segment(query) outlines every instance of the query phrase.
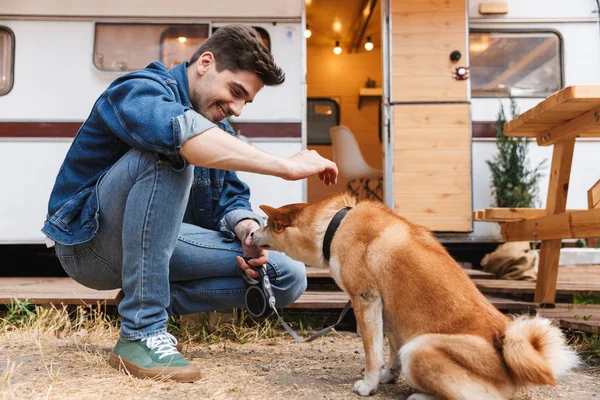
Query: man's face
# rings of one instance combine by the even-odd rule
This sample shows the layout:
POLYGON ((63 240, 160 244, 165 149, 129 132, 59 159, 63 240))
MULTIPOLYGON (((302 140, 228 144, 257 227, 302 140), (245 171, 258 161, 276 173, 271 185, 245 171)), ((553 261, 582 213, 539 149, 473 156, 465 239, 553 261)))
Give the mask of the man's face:
POLYGON ((206 118, 214 122, 218 122, 231 115, 239 116, 244 105, 251 102, 263 85, 262 81, 257 74, 246 71, 233 72, 224 68, 221 72, 217 72, 214 56, 210 53, 204 53, 198 61, 196 79, 190 80, 190 93, 191 101, 195 109, 206 118))

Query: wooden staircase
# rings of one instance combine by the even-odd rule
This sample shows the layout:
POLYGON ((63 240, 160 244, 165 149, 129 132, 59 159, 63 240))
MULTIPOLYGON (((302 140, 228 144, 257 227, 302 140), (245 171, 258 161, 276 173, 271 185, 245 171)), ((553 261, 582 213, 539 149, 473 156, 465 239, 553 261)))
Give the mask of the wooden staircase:
MULTIPOLYGON (((558 298, 568 299, 566 303, 557 303, 554 308, 538 309, 537 304, 532 302, 536 282, 504 280, 495 279, 493 275, 482 271, 468 269, 464 270, 494 306, 504 313, 517 314, 528 313, 533 314, 537 313, 558 320, 563 327, 595 333, 600 333, 600 305, 572 305, 573 296, 582 294, 600 296, 600 266, 578 266, 560 267, 557 289, 558 298)), ((95 304, 99 302, 108 305, 115 305, 119 290, 100 291, 87 288, 66 277, 0 277, 0 303, 9 304, 16 298, 38 304, 95 304)), ((348 296, 339 289, 331 277, 329 270, 307 267, 308 289, 297 301, 286 307, 290 312, 333 311, 342 309, 348 301, 348 296)))

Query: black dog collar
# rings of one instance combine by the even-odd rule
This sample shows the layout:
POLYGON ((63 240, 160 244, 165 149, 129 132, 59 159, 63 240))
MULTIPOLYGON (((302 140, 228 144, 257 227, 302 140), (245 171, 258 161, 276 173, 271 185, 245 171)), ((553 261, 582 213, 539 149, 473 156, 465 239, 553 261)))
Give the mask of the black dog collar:
POLYGON ((330 256, 330 249, 331 243, 336 232, 341 222, 352 207, 347 206, 337 212, 329 224, 326 231, 323 242, 323 254, 325 259, 329 262, 330 256))

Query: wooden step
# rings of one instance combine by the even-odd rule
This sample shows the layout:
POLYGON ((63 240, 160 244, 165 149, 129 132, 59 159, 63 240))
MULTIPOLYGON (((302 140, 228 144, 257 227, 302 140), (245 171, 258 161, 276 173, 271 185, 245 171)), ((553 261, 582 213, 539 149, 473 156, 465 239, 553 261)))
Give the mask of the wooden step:
POLYGON ((565 328, 588 333, 600 334, 600 305, 596 304, 556 304, 554 308, 547 308, 539 309, 538 312, 542 316, 556 320, 562 328, 565 328))
MULTIPOLYGON (((307 267, 306 270, 308 279, 315 278, 332 278, 329 269, 325 268, 307 267)), ((462 270, 464 270, 467 275, 473 279, 495 279, 495 275, 484 271, 471 269, 466 269, 466 268, 462 270)))
MULTIPOLYGON (((303 295, 292 304, 285 308, 310 309, 317 308, 336 309, 340 309, 344 307, 350 298, 344 292, 330 291, 306 291, 303 295)), ((495 307, 504 312, 516 313, 523 312, 534 312, 536 308, 535 303, 507 299, 491 296, 486 296, 495 307)))
MULTIPOLYGON (((0 278, 0 303, 9 305, 14 298, 27 299, 34 304, 69 304, 77 305, 102 303, 113 306, 119 290, 100 291, 87 288, 67 277, 33 278, 8 278, 0 278)), ((555 308, 538 309, 540 315, 557 320, 562 327, 592 333, 600 333, 600 305, 583 305, 557 304, 555 308)), ((348 301, 348 296, 340 291, 307 291, 294 303, 286 308, 301 309, 342 309, 348 301)), ((505 299, 488 295, 487 297, 498 310, 508 313, 532 313, 535 309, 534 303, 505 299)), ((498 285, 493 287, 492 283, 500 283, 500 288, 510 286, 517 290, 528 291, 533 293, 534 283, 530 282, 508 281, 498 281, 483 279, 475 282, 488 288, 499 289, 498 285)), ((314 271, 310 274, 325 276, 325 271, 314 271)))
MULTIPOLYGON (((473 279, 473 281, 482 293, 487 294, 509 293, 512 294, 534 294, 536 283, 531 281, 523 281, 492 279, 473 279)), ((573 296, 579 294, 600 295, 600 281, 594 281, 592 280, 576 282, 568 281, 567 282, 559 280, 557 284, 556 295, 573 296)))
POLYGON ((72 278, 66 277, 4 277, 0 279, 0 304, 10 304, 14 298, 18 298, 22 300, 28 299, 31 303, 40 304, 95 304, 99 302, 110 305, 115 304, 115 299, 120 289, 101 291, 88 288, 76 282, 72 278))

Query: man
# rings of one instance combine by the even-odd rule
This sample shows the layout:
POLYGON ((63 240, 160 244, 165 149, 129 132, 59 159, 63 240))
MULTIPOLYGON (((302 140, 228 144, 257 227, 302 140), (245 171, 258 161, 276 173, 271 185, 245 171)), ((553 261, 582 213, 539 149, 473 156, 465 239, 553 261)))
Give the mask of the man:
POLYGON ((198 50, 189 62, 168 70, 161 63, 153 63, 143 70, 133 72, 116 79, 95 103, 90 115, 76 136, 60 170, 49 201, 49 212, 42 231, 56 243, 56 252, 66 272, 79 283, 95 289, 123 288, 123 298, 118 307, 122 320, 120 337, 111 355, 110 364, 117 368, 124 367, 137 377, 166 377, 179 381, 194 381, 201 377, 200 370, 177 352, 175 338, 166 332, 166 316, 245 306, 242 273, 257 277, 240 256, 250 257, 249 265, 254 267, 265 264, 279 305, 292 303, 306 288, 306 277, 303 265, 279 253, 269 253, 252 245, 248 236, 260 226, 261 218, 251 211, 248 187, 236 177, 236 170, 272 175, 293 181, 317 174, 327 185, 337 180, 337 166, 314 152, 304 151, 286 159, 264 153, 231 136, 232 130, 226 119, 230 115, 239 116, 244 105, 252 101, 262 87, 282 84, 285 78, 254 29, 237 24, 219 28, 198 50))

